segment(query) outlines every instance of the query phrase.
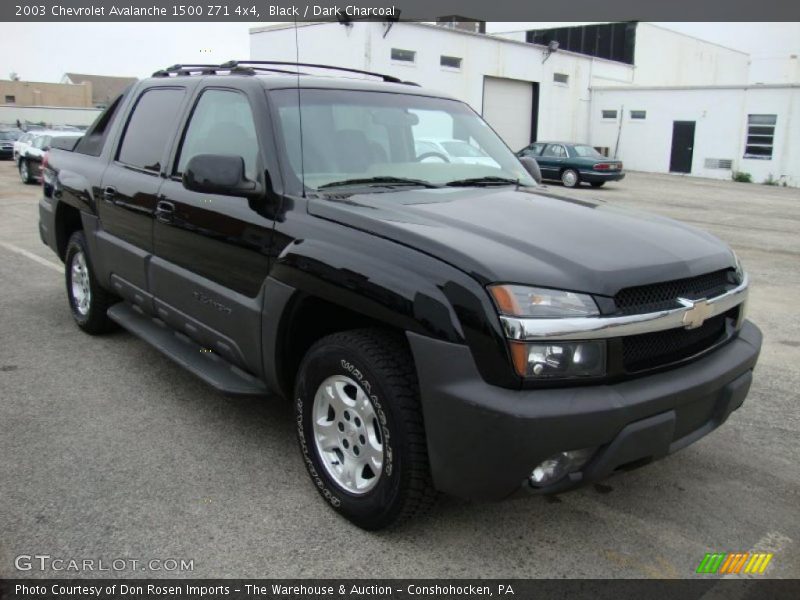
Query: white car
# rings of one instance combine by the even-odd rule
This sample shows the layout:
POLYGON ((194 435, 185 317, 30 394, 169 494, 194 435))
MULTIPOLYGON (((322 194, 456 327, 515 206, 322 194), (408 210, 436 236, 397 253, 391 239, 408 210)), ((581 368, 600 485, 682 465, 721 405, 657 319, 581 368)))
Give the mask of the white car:
POLYGON ((18 164, 19 159, 31 146, 35 138, 47 132, 43 130, 39 130, 35 131, 30 131, 25 133, 16 140, 13 145, 13 160, 18 164))
POLYGON ((483 165, 500 168, 497 163, 481 149, 465 141, 456 139, 418 139, 415 143, 416 158, 422 162, 432 162, 436 160, 444 162, 453 163, 483 165))
POLYGON ((82 137, 82 132, 62 131, 43 131, 38 133, 26 148, 22 149, 17 161, 20 178, 23 183, 32 183, 38 180, 42 177, 42 165, 44 156, 49 149, 54 140, 60 138, 66 138, 75 142, 82 137))

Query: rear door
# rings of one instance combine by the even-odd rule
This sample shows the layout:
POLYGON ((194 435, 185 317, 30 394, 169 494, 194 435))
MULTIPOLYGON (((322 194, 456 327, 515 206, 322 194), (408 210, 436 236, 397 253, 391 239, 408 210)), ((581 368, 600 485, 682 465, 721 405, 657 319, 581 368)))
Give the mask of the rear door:
POLYGON ((102 226, 97 238, 105 263, 111 266, 111 283, 115 292, 152 312, 148 291, 146 263, 153 251, 153 222, 158 193, 163 181, 169 144, 175 135, 178 120, 186 92, 184 87, 146 87, 136 99, 111 161, 102 178, 101 191, 97 201, 97 208, 102 226))
POLYGON ((559 144, 547 144, 540 157, 536 159, 539 164, 543 177, 550 179, 559 179, 561 170, 567 157, 566 151, 563 145, 559 144))
POLYGON ((271 168, 265 157, 274 159, 275 152, 268 149, 272 141, 263 88, 242 84, 243 89, 208 87, 198 95, 181 136, 170 174, 163 185, 157 207, 154 235, 154 256, 149 268, 158 317, 230 361, 255 373, 261 371, 260 340, 262 308, 261 290, 269 270, 269 256, 277 198, 266 192, 263 199, 200 193, 186 189, 181 180, 189 159, 200 154, 232 155, 244 158, 246 177, 267 190, 270 186, 266 172, 278 173, 276 167, 271 168))

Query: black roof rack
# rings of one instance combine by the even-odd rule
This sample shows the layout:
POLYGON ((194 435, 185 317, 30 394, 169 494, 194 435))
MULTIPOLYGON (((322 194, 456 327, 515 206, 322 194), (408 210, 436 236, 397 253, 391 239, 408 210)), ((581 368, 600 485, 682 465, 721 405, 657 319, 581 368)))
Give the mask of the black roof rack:
POLYGON ((281 61, 233 60, 217 65, 211 64, 176 64, 153 73, 152 77, 189 76, 194 74, 207 75, 214 75, 221 71, 226 71, 231 74, 255 75, 256 71, 296 75, 310 75, 298 70, 294 71, 276 68, 281 66, 294 67, 298 69, 302 67, 331 70, 381 78, 385 82, 419 86, 416 83, 402 80, 394 76, 363 70, 322 64, 281 61))
POLYGON ((321 64, 280 61, 267 61, 245 60, 231 60, 219 66, 222 68, 231 68, 242 65, 248 66, 253 65, 265 65, 288 66, 315 68, 333 70, 370 76, 381 78, 384 82, 399 83, 405 83, 397 77, 389 75, 363 70, 321 64))

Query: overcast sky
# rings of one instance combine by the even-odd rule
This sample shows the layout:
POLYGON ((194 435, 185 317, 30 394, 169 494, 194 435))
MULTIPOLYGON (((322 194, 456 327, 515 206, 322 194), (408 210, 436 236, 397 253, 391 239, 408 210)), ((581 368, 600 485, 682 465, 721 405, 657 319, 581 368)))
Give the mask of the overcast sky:
MULTIPOLYGON (((248 30, 254 23, 15 23, 0 23, 0 79, 6 79, 12 71, 29 81, 58 81, 65 72, 144 77, 156 70, 180 62, 221 62, 235 58, 249 58, 248 30)), ((663 26, 762 57, 800 54, 800 23, 662 23, 663 26)), ((505 31, 563 25, 568 23, 492 23, 487 25, 487 31, 505 31)))

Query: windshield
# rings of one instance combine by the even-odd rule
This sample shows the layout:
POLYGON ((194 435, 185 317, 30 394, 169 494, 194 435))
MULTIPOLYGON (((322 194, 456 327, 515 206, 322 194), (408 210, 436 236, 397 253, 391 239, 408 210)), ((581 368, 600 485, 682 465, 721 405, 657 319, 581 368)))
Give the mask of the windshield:
POLYGON ((0 131, 0 140, 9 141, 16 141, 20 135, 12 131, 0 131))
POLYGON ((458 141, 454 141, 450 142, 442 142, 442 146, 447 150, 449 154, 455 157, 460 157, 465 158, 470 157, 477 158, 487 156, 480 149, 466 142, 458 141))
POLYGON ((598 158, 602 159, 606 158, 592 147, 587 145, 574 145, 573 148, 578 157, 598 158))
POLYGON ((270 92, 277 108, 282 136, 291 169, 299 180, 303 178, 307 188, 315 189, 335 183, 356 180, 359 185, 368 185, 363 181, 375 178, 384 179, 384 186, 403 178, 436 186, 468 179, 494 178, 518 181, 522 185, 536 185, 517 158, 479 116, 459 101, 404 94, 363 91, 310 89, 300 90, 300 111, 297 88, 270 92), (460 157, 482 157, 479 164, 460 157), (300 135, 300 121, 302 120, 302 141, 300 135))

